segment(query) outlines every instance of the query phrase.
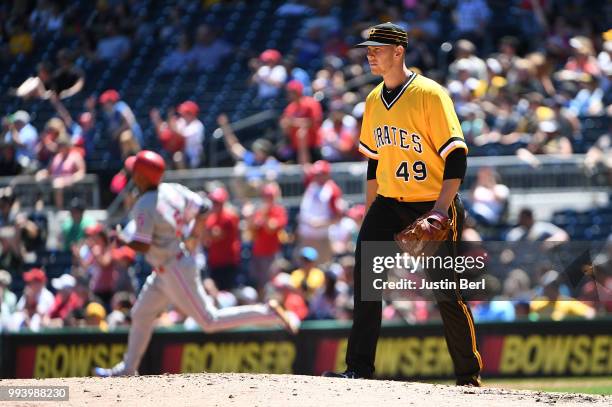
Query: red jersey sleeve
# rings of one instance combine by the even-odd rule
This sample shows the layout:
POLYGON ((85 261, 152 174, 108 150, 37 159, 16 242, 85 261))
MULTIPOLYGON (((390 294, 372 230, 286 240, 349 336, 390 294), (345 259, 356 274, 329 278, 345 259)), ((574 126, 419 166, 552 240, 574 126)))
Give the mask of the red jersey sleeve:
POLYGON ((277 221, 278 223, 278 229, 280 230, 286 227, 288 222, 288 218, 287 213, 284 207, 279 205, 274 213, 274 217, 277 221))

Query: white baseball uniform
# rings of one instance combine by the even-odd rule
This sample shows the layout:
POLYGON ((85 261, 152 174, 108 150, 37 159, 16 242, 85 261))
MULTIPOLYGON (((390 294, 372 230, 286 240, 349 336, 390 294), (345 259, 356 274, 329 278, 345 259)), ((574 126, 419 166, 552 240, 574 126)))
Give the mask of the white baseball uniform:
POLYGON ((156 190, 144 193, 137 201, 132 211, 132 224, 126 230, 131 229, 132 240, 150 244, 150 248, 145 257, 154 269, 147 279, 132 310, 132 323, 129 334, 127 351, 124 357, 122 371, 113 374, 135 374, 152 335, 155 320, 170 302, 184 313, 196 320, 205 332, 214 332, 244 325, 275 325, 283 322, 268 306, 263 304, 217 309, 211 297, 206 294, 194 259, 185 248, 182 242, 184 236, 188 236, 197 215, 203 207, 210 207, 209 203, 198 195, 180 184, 168 183, 161 183, 156 190))

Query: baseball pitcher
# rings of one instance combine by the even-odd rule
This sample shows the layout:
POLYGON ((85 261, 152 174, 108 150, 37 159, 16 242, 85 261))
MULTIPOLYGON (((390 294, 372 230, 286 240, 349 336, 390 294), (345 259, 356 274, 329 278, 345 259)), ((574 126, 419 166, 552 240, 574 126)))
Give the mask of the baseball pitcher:
MULTIPOLYGON (((370 378, 374 376, 376 350, 381 324, 382 302, 362 300, 361 287, 368 285, 373 275, 367 253, 362 261, 362 242, 391 241, 396 240, 401 248, 413 256, 424 251, 426 256, 456 256, 462 232, 464 211, 458 192, 467 167, 467 148, 452 101, 443 88, 434 81, 408 69, 405 65, 405 55, 408 44, 408 35, 401 27, 391 23, 383 23, 370 28, 368 39, 356 46, 367 48, 367 59, 373 74, 382 76, 383 81, 371 91, 366 100, 359 149, 368 159, 366 203, 367 212, 361 228, 356 246, 354 278, 355 288, 355 303, 352 327, 348 341, 346 359, 347 370, 343 372, 324 372, 325 376, 351 378, 370 378)), ((435 296, 444 326, 447 345, 454 367, 457 385, 481 386, 480 374, 483 364, 477 345, 473 317, 459 290, 435 290, 435 296)), ((429 279, 457 278, 457 270, 441 267, 426 270, 429 279)))

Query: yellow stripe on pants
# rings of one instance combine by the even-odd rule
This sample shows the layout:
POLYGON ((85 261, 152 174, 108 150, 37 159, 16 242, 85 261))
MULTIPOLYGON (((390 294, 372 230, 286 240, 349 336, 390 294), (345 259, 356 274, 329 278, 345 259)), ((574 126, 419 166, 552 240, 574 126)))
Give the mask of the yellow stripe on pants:
MULTIPOLYGON (((483 369, 483 364, 481 356, 477 350, 475 330, 473 321, 468 309, 466 305, 462 300, 458 300, 465 315, 468 322, 470 333, 472 345, 472 350, 479 363, 480 369, 483 369)), ((453 241, 456 242, 458 241, 458 214, 455 205, 454 201, 451 203, 452 219, 453 241)))

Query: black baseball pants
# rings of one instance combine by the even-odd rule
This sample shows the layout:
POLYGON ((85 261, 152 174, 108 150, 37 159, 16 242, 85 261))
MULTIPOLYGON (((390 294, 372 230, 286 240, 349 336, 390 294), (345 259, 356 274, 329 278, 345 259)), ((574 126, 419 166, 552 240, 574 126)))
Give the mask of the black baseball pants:
MULTIPOLYGON (((363 222, 358 238, 355 257, 354 284, 355 299, 353 323, 349 338, 346 359, 347 368, 354 371, 361 377, 369 378, 373 377, 376 348, 381 326, 382 312, 382 301, 363 301, 361 291, 362 273, 369 282, 372 270, 365 270, 362 266, 362 242, 385 241, 393 241, 393 236, 434 207, 434 202, 402 202, 379 195, 372 204, 363 222)), ((447 290, 437 301, 444 326, 445 339, 454 365, 454 369, 458 383, 480 374, 482 363, 477 347, 473 318, 469 307, 463 300, 458 290, 447 290)), ((453 222, 453 227, 442 250, 456 256, 456 246, 461 237, 464 215, 464 209, 458 195, 449 208, 449 216, 453 222)), ((451 269, 451 275, 458 276, 455 271, 451 269)), ((374 263, 369 262, 369 268, 374 263)))

